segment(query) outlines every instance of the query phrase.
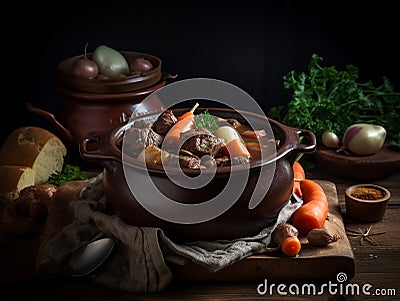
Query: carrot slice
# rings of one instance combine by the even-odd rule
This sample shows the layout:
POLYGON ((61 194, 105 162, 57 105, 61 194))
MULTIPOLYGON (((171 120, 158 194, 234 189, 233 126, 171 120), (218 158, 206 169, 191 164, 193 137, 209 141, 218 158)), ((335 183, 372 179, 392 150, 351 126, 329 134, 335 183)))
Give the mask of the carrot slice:
POLYGON ((180 116, 177 120, 177 121, 170 130, 169 130, 164 139, 167 144, 170 145, 177 145, 179 141, 180 135, 182 133, 189 130, 194 128, 194 112, 199 105, 199 103, 196 103, 190 111, 186 112, 180 116))
POLYGON ((299 239, 295 236, 290 236, 285 238, 284 238, 281 245, 281 249, 284 254, 288 256, 294 256, 298 254, 300 252, 301 248, 301 244, 299 239))
POLYGON ((222 152, 231 157, 231 158, 239 156, 250 157, 250 154, 248 150, 244 144, 238 139, 235 139, 231 141, 222 148, 222 152))
POLYGON ((183 114, 180 117, 179 116, 177 120, 178 122, 186 118, 193 118, 194 116, 194 112, 199 105, 199 103, 196 103, 191 110, 183 114))
POLYGON ((178 145, 180 134, 194 128, 194 117, 187 117, 176 123, 173 126, 167 133, 164 138, 164 141, 169 145, 178 145))

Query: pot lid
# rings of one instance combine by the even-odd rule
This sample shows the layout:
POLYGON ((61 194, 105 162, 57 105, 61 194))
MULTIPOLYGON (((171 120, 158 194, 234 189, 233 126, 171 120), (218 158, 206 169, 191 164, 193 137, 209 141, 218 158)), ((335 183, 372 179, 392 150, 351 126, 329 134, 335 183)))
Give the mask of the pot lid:
MULTIPOLYGON (((129 63, 130 62, 139 57, 143 57, 151 62, 154 68, 147 72, 137 73, 132 73, 127 76, 121 77, 121 79, 111 79, 98 77, 93 79, 80 78, 71 74, 72 66, 75 61, 83 56, 83 54, 68 58, 58 63, 57 68, 57 72, 60 84, 69 89, 84 92, 100 94, 103 93, 123 93, 135 91, 152 86, 159 82, 162 76, 161 70, 162 62, 160 58, 150 54, 138 52, 121 51, 129 63)), ((86 55, 90 58, 93 53, 89 53, 86 55)))

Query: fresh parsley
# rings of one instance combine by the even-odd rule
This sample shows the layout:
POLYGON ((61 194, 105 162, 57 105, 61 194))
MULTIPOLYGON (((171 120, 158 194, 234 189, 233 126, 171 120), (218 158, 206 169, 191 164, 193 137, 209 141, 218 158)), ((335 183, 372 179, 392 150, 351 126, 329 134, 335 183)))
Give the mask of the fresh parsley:
POLYGON ((199 129, 203 128, 208 130, 212 133, 218 128, 218 124, 217 123, 213 117, 208 111, 209 110, 205 110, 202 112, 194 116, 194 122, 197 129, 199 129))
POLYGON ((400 120, 398 114, 400 110, 400 93, 396 93, 388 78, 384 77, 381 86, 376 86, 370 81, 363 83, 358 82, 358 69, 353 65, 347 65, 345 70, 337 70, 334 66, 326 67, 320 64, 323 58, 314 53, 311 57, 307 73, 292 70, 283 77, 284 83, 284 88, 293 90, 292 98, 288 104, 273 107, 269 110, 268 115, 290 126, 311 130, 320 141, 323 132, 328 129, 334 132, 341 138, 348 127, 355 123, 367 123, 380 125, 385 128, 392 145, 400 147, 400 120))
POLYGON ((88 179, 88 176, 86 172, 79 170, 81 169, 77 166, 66 164, 63 170, 60 172, 53 173, 49 178, 47 182, 54 185, 58 186, 65 182, 75 180, 83 180, 88 179))

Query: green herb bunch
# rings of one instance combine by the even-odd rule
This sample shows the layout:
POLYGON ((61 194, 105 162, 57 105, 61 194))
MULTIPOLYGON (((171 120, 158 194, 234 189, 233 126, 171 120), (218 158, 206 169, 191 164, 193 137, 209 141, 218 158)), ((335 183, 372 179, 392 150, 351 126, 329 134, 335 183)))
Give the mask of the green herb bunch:
POLYGON ((291 71, 283 77, 285 89, 293 89, 292 100, 286 105, 282 105, 271 108, 268 113, 269 116, 290 126, 311 130, 320 142, 322 133, 326 130, 331 130, 341 137, 349 126, 355 123, 366 123, 380 125, 386 129, 388 138, 394 146, 400 147, 400 119, 398 114, 400 110, 400 93, 396 93, 390 81, 384 76, 381 86, 375 86, 371 81, 364 83, 358 83, 358 69, 353 65, 347 65, 345 70, 337 70, 334 66, 326 67, 321 66, 320 62, 324 59, 317 54, 313 54, 309 64, 308 73, 291 71))
POLYGON ((47 182, 54 185, 58 186, 65 182, 75 180, 83 180, 88 179, 88 176, 86 172, 79 170, 81 169, 77 166, 66 164, 64 168, 61 172, 57 172, 51 175, 50 176, 47 182))

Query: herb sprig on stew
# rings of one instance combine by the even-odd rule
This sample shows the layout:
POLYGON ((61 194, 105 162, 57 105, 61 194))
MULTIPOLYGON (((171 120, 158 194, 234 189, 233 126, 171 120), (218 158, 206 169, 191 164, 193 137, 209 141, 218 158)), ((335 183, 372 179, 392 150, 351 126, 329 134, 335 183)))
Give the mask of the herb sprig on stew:
POLYGON ((199 129, 203 128, 209 130, 212 134, 218 127, 218 125, 214 118, 213 118, 207 109, 206 110, 194 116, 194 122, 197 129, 199 129))
POLYGON ((383 82, 380 86, 376 86, 370 81, 363 83, 358 82, 358 69, 353 65, 347 65, 345 70, 338 70, 333 66, 325 67, 319 63, 324 59, 316 54, 312 54, 307 73, 291 71, 284 76, 284 88, 293 90, 292 98, 288 104, 274 107, 268 112, 269 116, 291 126, 312 130, 319 140, 324 130, 331 130, 341 137, 349 126, 355 123, 369 123, 383 126, 386 130, 391 144, 400 148, 400 123, 398 113, 400 109, 400 93, 395 92, 393 86, 387 77, 383 77, 383 82))

